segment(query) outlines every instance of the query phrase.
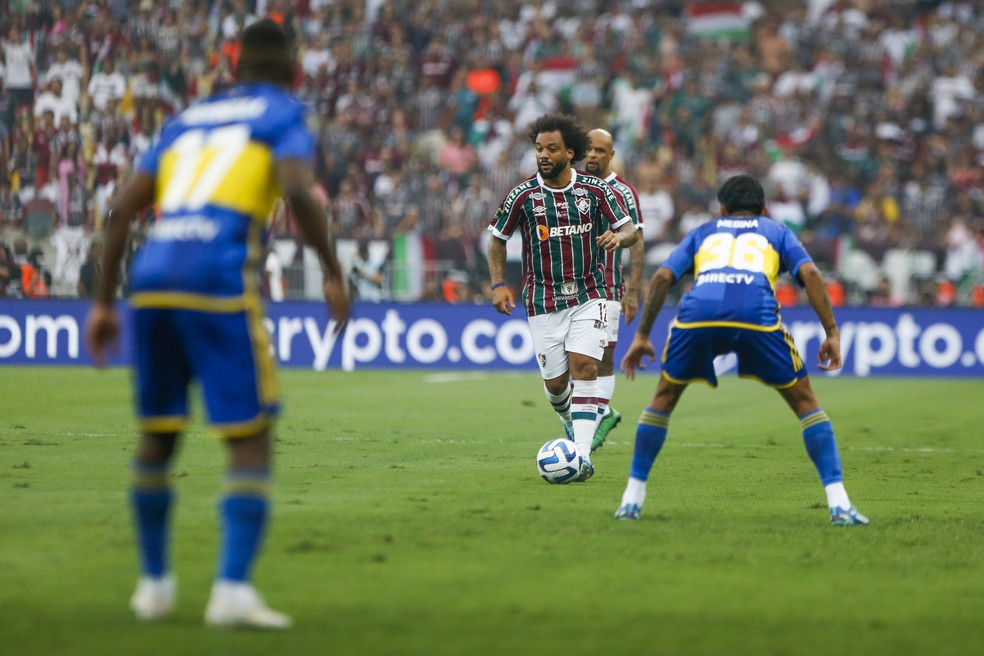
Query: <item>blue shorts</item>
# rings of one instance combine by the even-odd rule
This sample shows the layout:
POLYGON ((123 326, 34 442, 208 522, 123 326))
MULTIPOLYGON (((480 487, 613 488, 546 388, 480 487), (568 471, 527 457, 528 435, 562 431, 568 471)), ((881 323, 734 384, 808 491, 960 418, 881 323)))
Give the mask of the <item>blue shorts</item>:
POLYGON ((717 387, 717 379, 713 365, 714 357, 734 352, 738 359, 738 376, 757 379, 767 385, 779 388, 788 388, 807 375, 806 369, 791 337, 784 327, 766 331, 730 326, 721 326, 686 328, 674 324, 670 329, 662 359, 662 372, 671 382, 680 383, 704 382, 713 387, 717 387))
POLYGON ((142 431, 153 433, 180 432, 188 423, 188 390, 192 379, 199 382, 208 419, 218 433, 226 437, 240 437, 252 435, 268 426, 279 409, 279 394, 276 381, 274 361, 270 354, 268 336, 262 324, 262 314, 259 309, 226 313, 179 309, 139 308, 133 310, 135 381, 137 410, 142 431))

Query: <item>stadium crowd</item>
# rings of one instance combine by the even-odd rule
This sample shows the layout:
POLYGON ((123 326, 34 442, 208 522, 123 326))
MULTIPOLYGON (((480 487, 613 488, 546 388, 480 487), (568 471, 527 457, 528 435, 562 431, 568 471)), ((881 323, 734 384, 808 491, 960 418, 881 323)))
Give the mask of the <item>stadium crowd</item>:
MULTIPOLYGON (((311 107, 310 123, 319 136, 316 167, 327 219, 336 240, 378 244, 412 236, 435 265, 417 299, 460 301, 488 297, 484 254, 485 228, 508 189, 535 171, 525 127, 546 111, 572 112, 589 128, 605 127, 615 136, 616 169, 639 189, 649 266, 658 264, 683 233, 715 215, 714 190, 728 176, 745 172, 767 182, 771 216, 793 227, 824 269, 841 279, 847 303, 984 305, 984 12, 978 3, 923 0, 758 0, 706 3, 695 0, 546 0, 70 0, 32 2, 0 1, 0 296, 88 295, 99 272, 93 255, 108 201, 167 116, 234 80, 240 30, 259 16, 270 16, 290 32, 298 52, 296 92, 311 107)), ((289 216, 275 224, 274 239, 290 240, 293 229, 289 216)))

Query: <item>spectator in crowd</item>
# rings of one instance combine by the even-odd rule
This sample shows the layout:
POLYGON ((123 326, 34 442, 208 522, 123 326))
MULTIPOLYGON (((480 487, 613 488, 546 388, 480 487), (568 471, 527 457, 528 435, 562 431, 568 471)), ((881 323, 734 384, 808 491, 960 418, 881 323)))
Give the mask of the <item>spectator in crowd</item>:
POLYGON ((675 208, 672 196, 667 189, 663 178, 658 178, 652 174, 641 178, 638 193, 638 202, 640 214, 644 216, 646 221, 645 235, 646 241, 655 242, 666 240, 672 238, 672 223, 675 213, 675 208))
POLYGON ((16 297, 20 295, 20 286, 21 270, 14 260, 13 255, 9 248, 4 242, 0 242, 0 298, 11 297, 16 297))
POLYGON ((16 24, 11 24, 6 32, 6 38, 2 43, 4 70, 3 82, 11 97, 13 102, 14 111, 24 106, 31 107, 34 100, 34 81, 36 76, 35 59, 35 51, 27 34, 16 24))
POLYGON ((102 60, 98 71, 91 76, 87 87, 87 92, 94 109, 102 112, 110 99, 118 101, 124 97, 127 89, 127 82, 124 76, 116 70, 115 63, 111 55, 102 60))
POLYGON ((284 268, 282 260, 276 249, 272 246, 268 246, 263 268, 263 283, 262 288, 264 297, 272 301, 277 302, 283 301, 285 297, 284 278, 284 268))
POLYGON ((55 77, 47 83, 45 89, 36 99, 34 105, 34 117, 39 117, 48 111, 52 112, 54 123, 59 123, 64 116, 73 124, 78 123, 78 114, 76 108, 76 101, 67 97, 64 92, 61 78, 55 77))
POLYGON ((69 102, 74 107, 78 106, 82 92, 82 83, 86 76, 85 68, 80 61, 72 56, 69 43, 65 42, 56 49, 56 61, 47 68, 44 75, 44 83, 50 83, 58 79, 61 83, 61 96, 69 102))
POLYGON ((50 276, 44 268, 41 259, 43 253, 40 249, 36 248, 27 254, 21 265, 22 283, 22 290, 25 298, 38 299, 48 298, 50 291, 50 276))
POLYGON ((368 242, 360 239, 358 246, 358 250, 353 260, 349 276, 352 288, 352 298, 366 302, 379 302, 383 300, 383 286, 384 278, 383 270, 384 260, 371 255, 368 242))
POLYGON ((24 209, 20 199, 17 193, 13 191, 11 182, 9 178, 0 178, 0 227, 7 226, 20 227, 24 218, 24 209))
MULTIPOLYGON (((58 212, 61 223, 68 225, 84 225, 89 222, 81 219, 78 215, 73 216, 70 222, 69 211, 70 202, 78 202, 79 196, 88 201, 89 193, 84 184, 86 173, 86 165, 84 157, 80 151, 81 147, 79 141, 73 138, 68 138, 61 143, 53 169, 56 175, 58 212)), ((87 213, 87 209, 82 210, 83 214, 87 213)))

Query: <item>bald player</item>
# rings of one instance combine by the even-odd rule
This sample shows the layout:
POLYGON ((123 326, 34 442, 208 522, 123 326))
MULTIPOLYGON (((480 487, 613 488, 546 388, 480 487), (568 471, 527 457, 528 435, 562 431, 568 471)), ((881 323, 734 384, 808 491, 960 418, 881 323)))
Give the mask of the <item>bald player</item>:
MULTIPOLYGON (((629 249, 630 269, 627 284, 621 266, 623 248, 604 252, 604 264, 608 310, 608 345, 605 349, 598 374, 599 400, 598 406, 599 418, 592 444, 592 452, 604 444, 609 432, 621 422, 621 414, 609 405, 615 386, 613 354, 618 338, 620 318, 624 313, 626 324, 631 324, 638 311, 638 298, 644 263, 645 244, 640 237, 629 249)), ((596 129, 589 132, 589 146, 584 162, 585 171, 602 179, 609 184, 639 232, 643 229, 643 220, 637 200, 636 190, 610 167, 615 154, 612 135, 604 129, 596 129)))

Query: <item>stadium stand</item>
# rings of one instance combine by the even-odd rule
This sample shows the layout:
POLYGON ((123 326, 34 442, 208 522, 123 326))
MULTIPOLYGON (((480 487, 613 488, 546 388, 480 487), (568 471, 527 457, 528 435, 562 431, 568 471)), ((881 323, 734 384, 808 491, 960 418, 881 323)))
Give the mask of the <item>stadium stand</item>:
MULTIPOLYGON (((348 259, 362 240, 386 255, 383 299, 485 301, 484 227, 510 183, 535 170, 524 134, 528 118, 551 108, 569 112, 615 135, 616 168, 647 194, 661 228, 647 236, 647 266, 655 267, 684 231, 714 215, 713 189, 726 177, 743 171, 767 181, 777 218, 793 226, 826 272, 839 276, 847 303, 864 303, 887 276, 889 304, 980 305, 984 273, 984 10, 975 2, 880 0, 630 1, 416 0, 71 0, 30 2, 4 0, 0 2, 3 66, 0 105, 0 179, 10 181, 10 197, 0 196, 0 240, 9 245, 22 236, 42 252, 40 263, 52 295, 74 296, 78 256, 98 234, 106 201, 169 115, 233 79, 239 30, 259 16, 269 16, 286 26, 299 52, 296 90, 311 108, 310 121, 319 134, 317 170, 328 222, 348 259), (441 285, 452 278, 461 293, 441 295, 441 285), (56 208, 49 228, 46 203, 56 208)), ((288 212, 272 231, 276 250, 294 258, 283 262, 285 298, 305 298, 318 288, 306 283, 304 250, 284 246, 296 240, 288 212)))

